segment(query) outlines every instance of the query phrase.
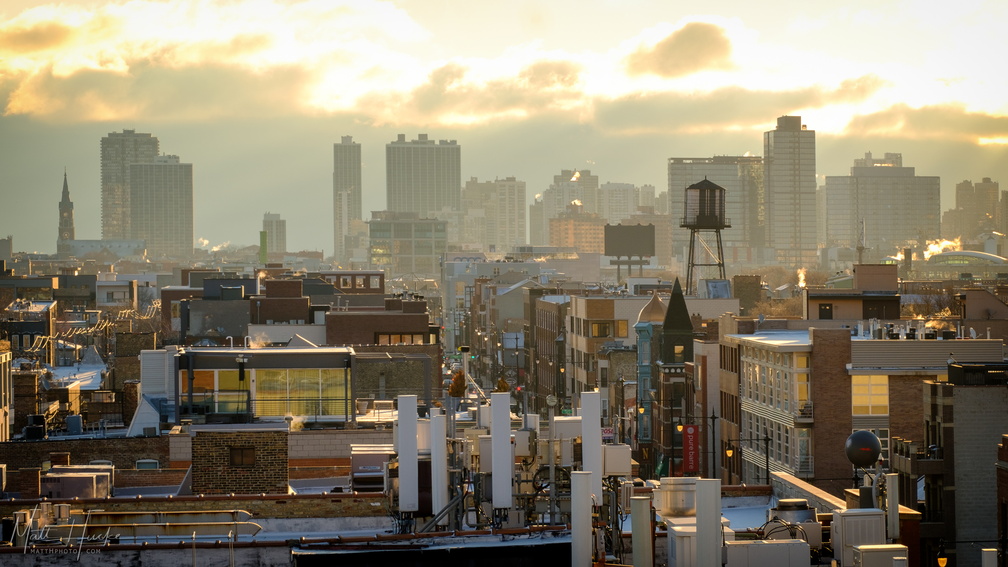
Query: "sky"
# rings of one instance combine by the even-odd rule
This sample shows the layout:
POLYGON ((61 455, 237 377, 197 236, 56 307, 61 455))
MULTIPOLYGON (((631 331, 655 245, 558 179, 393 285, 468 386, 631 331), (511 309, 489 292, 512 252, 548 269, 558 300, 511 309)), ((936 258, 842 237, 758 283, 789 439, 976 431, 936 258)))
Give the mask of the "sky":
POLYGON ((816 134, 818 175, 847 175, 855 158, 897 151, 917 174, 941 177, 943 211, 953 207, 955 183, 989 177, 1008 186, 1008 82, 1002 58, 1008 51, 1008 4, 1002 0, 956 2, 876 0, 827 3, 780 0, 691 3, 674 0, 393 0, 192 0, 70 1, 2 0, 0 14, 0 236, 13 235, 15 250, 54 253, 64 170, 74 203, 77 239, 100 239, 100 138, 127 128, 159 137, 161 151, 193 164, 196 246, 257 244, 265 212, 286 218, 288 249, 332 252, 332 145, 348 134, 362 144, 364 212, 385 209, 384 146, 399 134, 456 140, 462 149, 462 180, 515 177, 526 182, 530 201, 563 169, 587 169, 605 181, 667 188, 667 158, 762 154, 762 136, 783 115, 797 115, 816 134))

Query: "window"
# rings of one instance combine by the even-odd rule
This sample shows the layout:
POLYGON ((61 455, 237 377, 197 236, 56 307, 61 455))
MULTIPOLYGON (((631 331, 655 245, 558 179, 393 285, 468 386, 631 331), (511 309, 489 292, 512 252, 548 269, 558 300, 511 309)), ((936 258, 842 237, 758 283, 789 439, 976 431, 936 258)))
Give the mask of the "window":
POLYGON ((856 375, 851 377, 851 387, 852 415, 888 415, 888 375, 856 375))
POLYGON ((230 447, 230 465, 233 467, 251 467, 255 465, 255 448, 251 447, 230 447))
POLYGON ((620 338, 624 338, 628 336, 628 324, 627 320, 617 320, 616 325, 617 329, 616 336, 620 338))
POLYGON ((829 320, 833 319, 833 304, 823 303, 825 304, 819 304, 819 319, 824 320, 829 320))

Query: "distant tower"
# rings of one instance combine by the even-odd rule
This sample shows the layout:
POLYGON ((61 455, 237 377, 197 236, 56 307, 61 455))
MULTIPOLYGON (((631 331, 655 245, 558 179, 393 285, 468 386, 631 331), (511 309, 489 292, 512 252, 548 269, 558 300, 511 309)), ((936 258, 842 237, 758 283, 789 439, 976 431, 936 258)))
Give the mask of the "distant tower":
POLYGON ((267 258, 273 257, 278 255, 281 256, 287 252, 286 241, 286 220, 282 219, 280 215, 267 212, 264 216, 262 226, 262 230, 267 234, 266 245, 267 258))
POLYGON ((815 131, 807 129, 801 122, 801 116, 783 116, 778 118, 776 130, 764 132, 764 187, 766 198, 766 221, 768 245, 776 248, 777 263, 790 267, 811 267, 818 262, 818 249, 816 220, 816 197, 817 193, 815 131))
POLYGON ((179 156, 166 155, 157 157, 143 163, 132 163, 129 169, 131 238, 145 240, 149 257, 191 258, 193 253, 194 228, 193 183, 192 163, 181 163, 179 156))
POLYGON ((706 179, 685 188, 684 213, 680 226, 691 230, 688 257, 688 267, 686 289, 686 294, 695 294, 696 267, 710 266, 718 269, 719 279, 726 279, 721 230, 730 227, 730 220, 725 217, 725 189, 706 179), (711 248, 702 237, 704 232, 713 234, 716 239, 716 250, 711 248), (698 258, 698 252, 703 259, 698 258), (698 246, 703 249, 698 251, 698 246))
POLYGON ((59 223, 57 243, 57 257, 64 258, 69 257, 70 253, 68 242, 75 239, 74 213, 73 215, 74 206, 70 198, 66 170, 64 176, 61 200, 59 204, 59 223))
POLYGON ((101 206, 102 240, 123 240, 132 238, 131 216, 133 209, 131 203, 130 166, 135 163, 149 163, 159 156, 159 140, 148 133, 138 133, 133 130, 124 130, 120 133, 113 132, 102 138, 100 146, 101 172, 101 206))
POLYGON ((387 207, 388 211, 417 213, 422 218, 437 218, 447 211, 459 211, 461 198, 461 149, 455 140, 441 140, 436 143, 425 134, 419 134, 417 140, 407 141, 404 134, 399 134, 396 141, 386 144, 386 165, 387 207))
POLYGON ((352 220, 362 220, 362 163, 360 143, 353 142, 352 136, 341 136, 341 142, 333 144, 333 199, 334 255, 337 262, 347 262, 345 241, 352 220))

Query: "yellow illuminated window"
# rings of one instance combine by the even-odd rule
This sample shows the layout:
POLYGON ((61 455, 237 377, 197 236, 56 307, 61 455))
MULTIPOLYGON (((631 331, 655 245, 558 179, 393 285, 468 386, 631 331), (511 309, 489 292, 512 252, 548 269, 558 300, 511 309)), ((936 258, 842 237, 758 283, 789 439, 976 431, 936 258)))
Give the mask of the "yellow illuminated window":
POLYGON ((889 406, 888 401, 888 375, 856 375, 851 378, 852 415, 888 415, 889 406))

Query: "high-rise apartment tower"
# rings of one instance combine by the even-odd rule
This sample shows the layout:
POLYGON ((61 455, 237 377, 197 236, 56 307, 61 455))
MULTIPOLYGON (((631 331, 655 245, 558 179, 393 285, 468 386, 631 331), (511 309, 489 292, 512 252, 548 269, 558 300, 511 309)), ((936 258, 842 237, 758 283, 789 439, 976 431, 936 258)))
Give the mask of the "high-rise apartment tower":
POLYGON ((145 240, 149 257, 188 258, 192 256, 194 235, 193 183, 192 164, 181 163, 179 157, 167 155, 153 158, 146 162, 131 164, 129 173, 130 207, 132 223, 131 238, 145 240))
POLYGON ((782 116, 777 119, 776 130, 764 132, 764 168, 766 200, 766 221, 768 245, 776 249, 776 262, 789 267, 810 267, 816 265, 818 248, 816 225, 816 167, 815 132, 802 124, 800 116, 782 116))
POLYGON ((387 210, 395 212, 407 212, 416 213, 422 218, 436 218, 446 211, 459 211, 461 194, 461 149, 455 140, 441 140, 436 143, 424 134, 419 134, 418 139, 407 142, 404 134, 399 134, 397 140, 386 145, 387 210))
POLYGON ((101 161, 101 200, 102 240, 125 240, 131 238, 130 164, 151 161, 159 155, 159 140, 148 133, 138 133, 133 130, 123 130, 123 132, 113 132, 102 138, 100 147, 101 161))

